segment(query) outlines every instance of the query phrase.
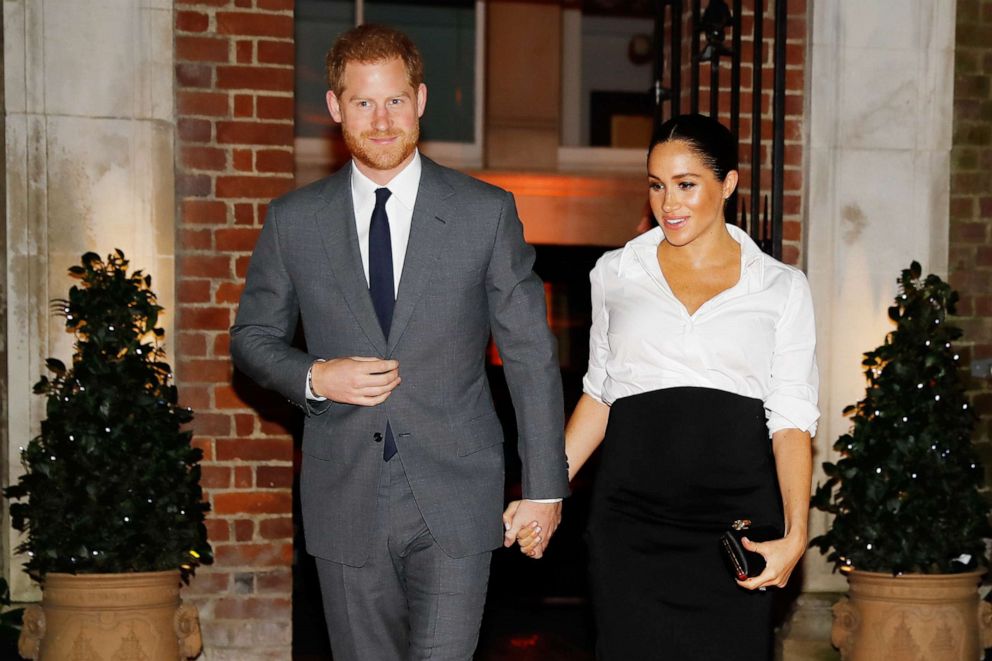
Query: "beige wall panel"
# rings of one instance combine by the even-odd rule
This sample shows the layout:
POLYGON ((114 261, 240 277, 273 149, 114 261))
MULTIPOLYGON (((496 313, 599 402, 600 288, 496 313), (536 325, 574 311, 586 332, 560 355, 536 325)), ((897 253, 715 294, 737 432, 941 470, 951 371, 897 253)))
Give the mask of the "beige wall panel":
POLYGON ((557 128, 502 126, 489 125, 486 132, 486 163, 488 167, 500 169, 553 170, 557 168, 558 160, 558 146, 559 138, 557 128))
POLYGON ((560 138, 561 7, 557 4, 536 4, 520 2, 492 2, 487 5, 486 26, 486 120, 484 161, 489 168, 555 169, 557 165, 557 149, 560 138))

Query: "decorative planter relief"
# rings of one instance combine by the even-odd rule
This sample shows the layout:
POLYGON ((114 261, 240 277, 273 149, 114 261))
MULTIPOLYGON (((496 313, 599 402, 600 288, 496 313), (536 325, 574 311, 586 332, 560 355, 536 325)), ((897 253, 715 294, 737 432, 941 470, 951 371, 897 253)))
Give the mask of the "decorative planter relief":
POLYGON ((42 604, 26 608, 18 652, 25 658, 44 661, 70 660, 75 661, 184 661, 197 656, 203 647, 196 607, 180 603, 180 579, 178 570, 146 573, 78 575, 51 573, 45 577, 42 604))

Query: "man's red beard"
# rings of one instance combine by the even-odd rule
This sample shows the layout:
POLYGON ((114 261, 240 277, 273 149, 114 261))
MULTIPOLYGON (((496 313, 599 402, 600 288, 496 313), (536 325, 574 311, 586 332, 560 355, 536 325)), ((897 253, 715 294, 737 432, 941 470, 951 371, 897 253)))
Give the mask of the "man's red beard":
POLYGON ((414 152, 419 138, 419 126, 415 125, 409 133, 398 130, 391 132, 381 132, 369 131, 360 133, 343 130, 343 135, 345 143, 353 157, 358 161, 376 170, 391 170, 397 167, 414 152), (372 139, 392 138, 399 137, 397 141, 387 146, 373 144, 372 139))

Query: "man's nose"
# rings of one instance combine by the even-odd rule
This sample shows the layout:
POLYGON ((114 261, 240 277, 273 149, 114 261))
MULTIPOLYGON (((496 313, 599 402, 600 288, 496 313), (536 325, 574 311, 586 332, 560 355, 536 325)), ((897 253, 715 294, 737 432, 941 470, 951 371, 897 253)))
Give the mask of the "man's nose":
POLYGON ((391 121, 389 114, 386 108, 379 105, 375 110, 373 116, 373 124, 375 129, 380 130, 384 130, 389 128, 391 121))

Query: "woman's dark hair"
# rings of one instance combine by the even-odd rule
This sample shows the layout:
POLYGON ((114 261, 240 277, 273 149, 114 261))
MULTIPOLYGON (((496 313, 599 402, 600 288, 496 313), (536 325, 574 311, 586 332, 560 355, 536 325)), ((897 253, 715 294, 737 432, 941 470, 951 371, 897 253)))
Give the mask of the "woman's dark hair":
POLYGON ((738 145, 732 133, 724 126, 713 118, 699 114, 686 114, 673 117, 662 124, 654 133, 648 153, 649 156, 656 145, 669 142, 677 141, 686 143, 690 148, 716 176, 719 181, 723 181, 731 170, 738 170, 738 145))

